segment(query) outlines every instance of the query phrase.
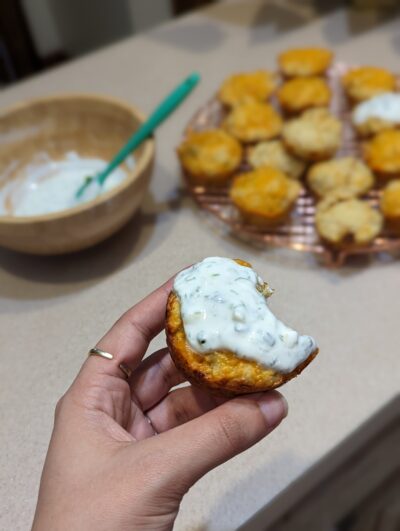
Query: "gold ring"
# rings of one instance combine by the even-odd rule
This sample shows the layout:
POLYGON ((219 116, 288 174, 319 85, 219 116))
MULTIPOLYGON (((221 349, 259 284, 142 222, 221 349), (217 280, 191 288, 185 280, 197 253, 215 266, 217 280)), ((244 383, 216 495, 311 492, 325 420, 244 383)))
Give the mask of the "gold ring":
POLYGON ((125 364, 124 363, 120 363, 119 366, 120 370, 124 373, 127 379, 129 380, 132 374, 132 370, 125 364))
POLYGON ((88 354, 88 356, 95 355, 102 357, 109 360, 111 360, 115 357, 112 354, 95 347, 96 348, 91 348, 88 354))
MULTIPOLYGON (((96 347, 90 349, 88 356, 90 356, 95 355, 103 358, 108 360, 112 360, 115 358, 112 354, 100 349, 96 347)), ((132 370, 125 364, 120 362, 119 367, 120 369, 124 374, 128 380, 130 379, 132 372, 132 370)))

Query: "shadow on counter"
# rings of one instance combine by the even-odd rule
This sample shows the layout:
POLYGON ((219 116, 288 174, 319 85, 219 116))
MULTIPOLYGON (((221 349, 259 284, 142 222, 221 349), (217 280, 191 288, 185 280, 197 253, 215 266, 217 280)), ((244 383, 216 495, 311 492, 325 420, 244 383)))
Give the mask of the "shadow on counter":
POLYGON ((344 1, 333 2, 326 0, 310 0, 302 2, 290 0, 283 2, 276 0, 247 3, 246 2, 218 3, 203 10, 204 15, 208 18, 215 19, 228 24, 251 30, 251 41, 255 44, 273 40, 280 34, 296 30, 310 23, 316 19, 344 5, 344 1))
POLYGON ((91 248, 79 252, 57 256, 36 256, 23 254, 0 248, 0 297, 17 300, 43 300, 55 298, 87 288, 104 278, 121 269, 133 261, 148 255, 163 240, 170 229, 173 217, 167 214, 178 208, 180 199, 174 197, 164 202, 157 203, 148 192, 145 198, 143 207, 120 231, 101 243, 91 248))
POLYGON ((332 0, 305 0, 301 2, 294 0, 287 0, 283 2, 279 0, 266 0, 248 3, 246 2, 218 3, 201 10, 207 17, 214 18, 235 25, 254 29, 272 23, 278 30, 287 31, 298 28, 316 19, 330 14, 334 11, 346 10, 347 29, 351 34, 356 35, 369 30, 375 26, 393 19, 393 13, 398 11, 400 7, 395 0, 388 0, 387 2, 356 0, 351 1, 339 0, 332 2, 332 0))
MULTIPOLYGON (((330 15, 323 23, 323 34, 328 43, 333 45, 342 43, 369 31, 383 24, 393 21, 394 15, 399 13, 400 6, 393 0, 387 3, 363 4, 361 0, 351 2, 340 0, 333 2, 329 0, 307 0, 300 2, 293 0, 282 2, 278 0, 267 0, 255 2, 243 2, 217 3, 200 11, 208 19, 219 21, 231 25, 251 30, 250 39, 253 44, 261 44, 276 39, 279 35, 293 31, 316 21, 320 18, 330 15)), ((180 29, 186 34, 192 30, 199 31, 200 27, 190 28, 188 24, 180 29)), ((189 43, 182 33, 180 46, 185 47, 189 43)), ((171 35, 170 44, 178 44, 179 38, 171 35)), ((215 33, 218 28, 210 25, 206 26, 215 33)), ((214 49, 218 43, 216 39, 213 46, 209 45, 214 49)))
POLYGON ((302 3, 290 1, 283 4, 275 0, 261 2, 244 2, 218 3, 195 12, 196 20, 186 16, 182 23, 174 24, 172 28, 168 25, 160 27, 149 33, 149 37, 185 51, 189 50, 197 54, 205 54, 218 49, 223 42, 228 36, 220 22, 230 25, 253 30, 251 39, 256 43, 275 39, 278 33, 294 30, 306 24, 327 11, 337 8, 341 4, 317 0, 302 3), (203 20, 198 20, 198 15, 203 16, 203 20))

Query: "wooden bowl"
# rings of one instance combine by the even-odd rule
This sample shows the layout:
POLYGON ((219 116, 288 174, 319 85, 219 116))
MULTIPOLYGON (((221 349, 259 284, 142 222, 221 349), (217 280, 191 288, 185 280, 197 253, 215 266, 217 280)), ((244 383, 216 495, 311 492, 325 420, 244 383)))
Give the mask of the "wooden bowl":
MULTIPOLYGON (((17 176, 38 152, 46 152, 52 159, 63 158, 68 151, 75 151, 81 156, 96 157, 109 161, 144 120, 143 114, 133 107, 109 97, 85 94, 53 96, 21 103, 0 113, 0 187, 17 176)), ((128 177, 119 185, 89 202, 55 213, 33 216, 0 216, 0 245, 14 250, 36 254, 60 254, 84 249, 105 239, 117 231, 129 220, 140 205, 149 182, 154 159, 154 139, 148 139, 135 153, 135 168, 129 169, 126 165, 122 166, 128 177)))

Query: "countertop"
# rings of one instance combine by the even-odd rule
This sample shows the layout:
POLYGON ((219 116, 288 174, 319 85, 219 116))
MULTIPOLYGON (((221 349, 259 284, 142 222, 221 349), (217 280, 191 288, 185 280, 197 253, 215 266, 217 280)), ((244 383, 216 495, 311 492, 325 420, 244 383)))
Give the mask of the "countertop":
MULTIPOLYGON (((287 251, 253 249, 219 232, 199 214, 189 198, 182 193, 174 149, 189 118, 231 72, 260 67, 273 68, 276 52, 293 45, 322 44, 333 48, 341 61, 377 64, 400 71, 398 18, 328 8, 329 2, 315 2, 321 12, 305 2, 230 2, 216 5, 124 41, 0 92, 0 107, 35 96, 73 91, 100 92, 127 100, 147 112, 183 77, 193 70, 201 72, 202 82, 187 102, 157 132, 157 161, 150 189, 140 215, 135 217, 119 234, 93 249, 67 257, 35 258, 0 250, 0 364, 1 378, 0 529, 26 530, 30 525, 35 505, 39 478, 51 430, 55 403, 70 383, 90 348, 122 312, 185 265, 209 255, 240 257, 251 262, 276 290, 271 302, 272 309, 288 323, 316 337, 322 352, 302 376, 282 388, 290 406, 290 416, 272 435, 248 451, 204 477, 186 496, 176 523, 176 530, 234 530, 260 510, 264 527, 316 480, 317 476, 338 448, 343 448, 370 419, 398 396, 400 367, 399 345, 400 285, 400 262, 387 258, 349 265, 338 271, 326 270, 310 256, 287 251)), ((154 349, 165 343, 162 334, 155 340, 154 349)))

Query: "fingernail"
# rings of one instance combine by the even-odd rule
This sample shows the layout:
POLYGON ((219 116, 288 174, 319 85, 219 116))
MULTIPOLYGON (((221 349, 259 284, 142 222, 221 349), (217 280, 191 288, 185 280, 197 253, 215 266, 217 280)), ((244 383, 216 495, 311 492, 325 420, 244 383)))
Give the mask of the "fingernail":
POLYGON ((287 416, 288 412, 288 404, 285 398, 279 393, 275 391, 271 391, 258 400, 259 405, 261 410, 265 417, 267 422, 271 429, 275 427, 287 416))

